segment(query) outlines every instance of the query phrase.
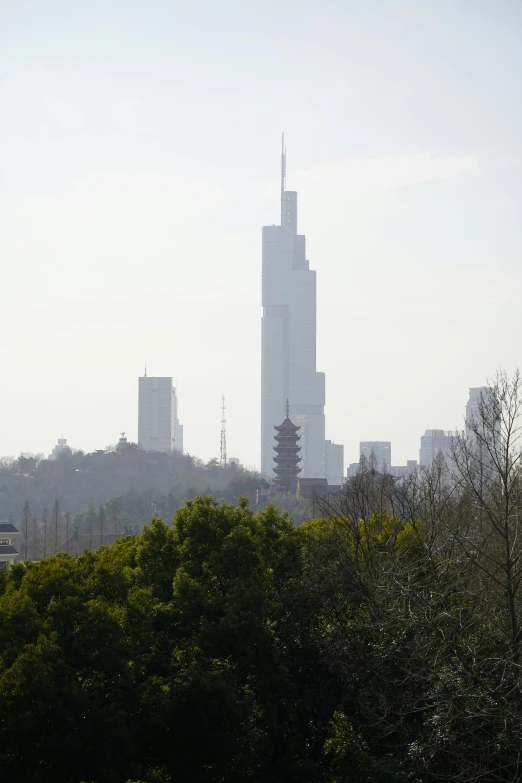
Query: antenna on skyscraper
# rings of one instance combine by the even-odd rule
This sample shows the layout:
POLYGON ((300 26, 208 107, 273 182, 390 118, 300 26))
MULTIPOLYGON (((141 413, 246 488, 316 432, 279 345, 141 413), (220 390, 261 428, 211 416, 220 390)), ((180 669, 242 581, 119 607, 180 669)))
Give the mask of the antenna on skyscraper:
POLYGON ((221 430, 220 453, 220 463, 223 470, 226 470, 227 464, 227 457, 226 434, 226 428, 225 405, 225 398, 223 394, 222 399, 222 407, 221 430))
POLYGON ((281 225, 284 225, 284 196, 286 188, 286 149, 284 143, 284 132, 282 132, 282 140, 281 163, 281 225))

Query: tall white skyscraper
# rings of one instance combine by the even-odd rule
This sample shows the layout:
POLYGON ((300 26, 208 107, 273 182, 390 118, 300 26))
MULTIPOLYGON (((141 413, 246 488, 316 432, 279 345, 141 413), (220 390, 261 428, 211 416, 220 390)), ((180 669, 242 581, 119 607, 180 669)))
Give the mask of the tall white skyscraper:
POLYGON ((284 419, 286 399, 290 405, 290 419, 300 428, 302 478, 324 478, 326 473, 325 458, 325 375, 316 371, 316 273, 310 269, 306 259, 305 236, 297 234, 297 193, 286 189, 286 154, 283 144, 281 167, 281 225, 264 226, 262 232, 262 301, 261 436, 261 470, 264 475, 273 477, 274 427, 284 419))
POLYGON ((176 391, 172 384, 172 377, 151 377, 146 375, 139 378, 138 431, 138 442, 140 447, 146 450, 170 453, 176 449, 182 451, 183 447, 182 441, 179 447, 176 441, 176 434, 182 438, 182 434, 177 415, 177 400, 176 391))

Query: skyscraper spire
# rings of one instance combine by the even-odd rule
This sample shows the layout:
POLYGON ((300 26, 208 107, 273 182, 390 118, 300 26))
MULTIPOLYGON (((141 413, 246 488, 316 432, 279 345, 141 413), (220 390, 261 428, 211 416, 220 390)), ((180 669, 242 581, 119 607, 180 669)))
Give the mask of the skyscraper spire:
POLYGON ((225 398, 223 394, 222 399, 222 404, 221 411, 222 409, 221 428, 220 451, 220 464, 224 471, 227 467, 227 455, 226 432, 225 402, 225 398))
POLYGON ((282 132, 282 139, 281 162, 281 226, 284 225, 284 207, 286 184, 286 149, 284 143, 284 132, 282 132))

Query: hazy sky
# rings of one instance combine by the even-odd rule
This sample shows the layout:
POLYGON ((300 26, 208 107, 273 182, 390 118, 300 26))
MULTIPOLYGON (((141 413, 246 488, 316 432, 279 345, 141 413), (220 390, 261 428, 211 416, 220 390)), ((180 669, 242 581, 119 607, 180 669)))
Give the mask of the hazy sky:
POLYGON ((482 385, 500 365, 511 371, 522 362, 522 6, 519 0, 222 0, 140 0, 0 0, 0 218, 1 314, 0 455, 50 450, 62 432, 72 446, 91 450, 116 442, 121 430, 137 439, 137 381, 146 361, 150 375, 172 375, 177 382, 186 449, 206 459, 219 453, 221 393, 227 397, 228 451, 250 465, 259 465, 260 413, 261 225, 278 221, 280 131, 285 129, 288 149, 288 188, 299 190, 299 229, 307 235, 308 258, 318 274, 318 370, 326 372, 326 429, 328 438, 345 444, 345 463, 357 461, 359 440, 391 440, 394 465, 418 456, 419 438, 426 428, 460 427, 469 386, 482 385))

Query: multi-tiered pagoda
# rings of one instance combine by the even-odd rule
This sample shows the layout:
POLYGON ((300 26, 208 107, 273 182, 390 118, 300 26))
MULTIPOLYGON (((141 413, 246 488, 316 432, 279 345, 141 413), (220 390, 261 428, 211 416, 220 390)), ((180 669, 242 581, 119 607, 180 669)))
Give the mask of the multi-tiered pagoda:
POLYGON ((274 427, 277 432, 275 436, 276 445, 274 447, 275 454, 274 459, 274 472, 276 477, 273 483, 273 488, 279 491, 296 493, 297 489, 298 476, 301 471, 299 464, 301 447, 299 445, 300 436, 297 434, 300 428, 292 423, 289 417, 289 404, 287 400, 286 407, 286 416, 281 425, 274 427))

